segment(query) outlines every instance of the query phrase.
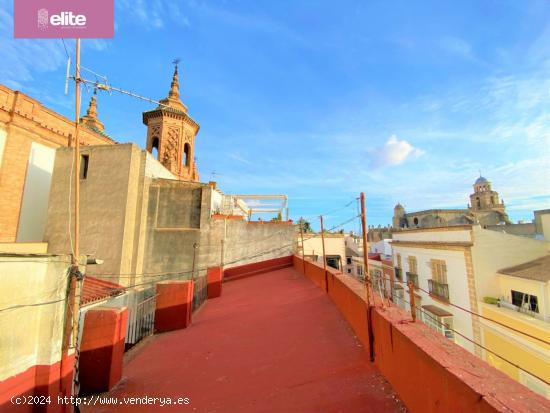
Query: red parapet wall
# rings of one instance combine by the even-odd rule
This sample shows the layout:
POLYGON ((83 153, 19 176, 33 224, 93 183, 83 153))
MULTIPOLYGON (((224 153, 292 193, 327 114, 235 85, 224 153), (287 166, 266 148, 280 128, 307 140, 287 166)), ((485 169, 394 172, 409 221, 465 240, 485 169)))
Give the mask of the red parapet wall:
POLYGON ((229 268, 224 270, 223 275, 224 281, 229 281, 263 273, 291 266, 293 265, 293 256, 285 256, 287 257, 282 257, 243 265, 229 268))
POLYGON ((216 298, 221 296, 222 290, 222 283, 223 269, 220 267, 212 267, 207 269, 207 295, 208 299, 216 298))
POLYGON ((70 397, 71 393, 73 377, 74 359, 75 355, 72 353, 65 356, 62 363, 58 362, 51 365, 39 365, 33 366, 22 372, 0 382, 0 412, 5 413, 67 413, 72 412, 72 406, 58 403, 57 397, 70 397), (21 397, 31 397, 29 396, 50 397, 51 404, 32 404, 26 403, 16 404, 24 399, 21 397))
MULTIPOLYGON (((396 307, 383 306, 379 297, 374 297, 375 304, 371 309, 374 362, 412 413, 434 412, 495 413, 513 412, 538 413, 550 410, 550 401, 536 394, 459 346, 419 322, 411 323, 411 315, 396 307)), ((328 267, 327 272, 328 294, 355 332, 368 351, 370 347, 367 314, 366 291, 361 282, 328 267)), ((293 256, 293 266, 303 273, 319 287, 325 289, 325 272, 321 265, 293 256)))
POLYGON ((218 214, 214 214, 210 217, 213 219, 218 219, 237 220, 243 220, 246 218, 240 215, 232 215, 218 214))
POLYGON ((114 387, 121 379, 128 312, 127 308, 96 307, 88 311, 85 316, 80 351, 79 368, 80 394, 85 395, 108 391, 114 387))
POLYGON ((156 291, 157 295, 156 299, 155 318, 154 324, 156 333, 164 332, 186 328, 191 324, 192 318, 192 309, 194 284, 192 280, 182 281, 163 281, 156 284, 156 291))
POLYGON ((264 224, 273 225, 293 225, 293 221, 291 220, 287 220, 289 221, 248 221, 248 224, 256 224, 260 225, 264 224))

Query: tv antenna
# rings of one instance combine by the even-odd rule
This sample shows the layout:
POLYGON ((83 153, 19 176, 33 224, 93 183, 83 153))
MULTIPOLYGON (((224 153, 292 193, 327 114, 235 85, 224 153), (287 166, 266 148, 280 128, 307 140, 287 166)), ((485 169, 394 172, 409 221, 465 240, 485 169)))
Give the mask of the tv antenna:
MULTIPOLYGON (((112 86, 109 82, 107 76, 102 75, 84 67, 80 66, 81 69, 94 75, 95 76, 95 80, 88 79, 81 76, 78 77, 78 82, 84 84, 85 87, 92 86, 95 92, 97 90, 105 91, 109 93, 116 92, 122 94, 155 104, 159 106, 168 108, 169 105, 164 104, 157 100, 126 90, 112 86)), ((65 94, 68 94, 68 80, 76 80, 76 76, 70 76, 70 57, 68 54, 65 88, 65 94)), ((176 67, 180 60, 179 58, 172 62, 176 67)))

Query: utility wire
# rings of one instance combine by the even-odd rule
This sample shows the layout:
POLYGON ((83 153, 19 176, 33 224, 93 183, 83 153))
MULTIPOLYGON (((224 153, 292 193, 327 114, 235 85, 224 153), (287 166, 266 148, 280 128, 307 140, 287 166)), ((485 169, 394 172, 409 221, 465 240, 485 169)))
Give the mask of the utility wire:
POLYGON ((325 216, 339 212, 349 207, 357 198, 353 198, 353 199, 342 207, 336 209, 322 214, 314 214, 307 216, 302 217, 302 219, 306 220, 307 219, 311 219, 319 217, 321 215, 325 216))
MULTIPOLYGON (((496 356, 497 357, 515 367, 536 378, 546 384, 550 386, 550 382, 527 370, 515 363, 509 360, 501 355, 470 338, 456 330, 450 327, 438 319, 421 308, 416 307, 418 310, 430 318, 438 324, 447 329, 452 331, 469 342, 496 356)), ((410 303, 405 299, 401 299, 402 301, 410 306, 410 303)))
MULTIPOLYGON (((447 301, 446 304, 468 313, 472 315, 501 326, 530 338, 538 341, 547 345, 550 345, 550 342, 539 337, 533 335, 526 332, 510 326, 506 324, 488 317, 482 315, 473 311, 464 308, 451 302, 452 301, 447 301)), ((415 290, 418 290, 426 294, 431 297, 431 293, 428 291, 418 286, 414 286, 415 290)), ((407 282, 396 279, 392 281, 399 284, 408 285, 407 282)), ((379 277, 391 282, 392 280, 387 277, 379 277)))

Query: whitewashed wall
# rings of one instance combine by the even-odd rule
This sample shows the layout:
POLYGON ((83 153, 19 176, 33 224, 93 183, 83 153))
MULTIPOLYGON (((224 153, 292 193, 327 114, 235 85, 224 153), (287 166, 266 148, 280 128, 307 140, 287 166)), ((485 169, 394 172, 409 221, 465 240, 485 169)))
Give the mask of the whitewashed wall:
MULTIPOLYGON (((17 242, 33 242, 42 241, 46 225, 49 196, 51 181, 55 158, 55 149, 33 142, 30 150, 20 215, 17 236, 17 242)), ((67 200, 67 209, 69 204, 69 200, 67 200)))

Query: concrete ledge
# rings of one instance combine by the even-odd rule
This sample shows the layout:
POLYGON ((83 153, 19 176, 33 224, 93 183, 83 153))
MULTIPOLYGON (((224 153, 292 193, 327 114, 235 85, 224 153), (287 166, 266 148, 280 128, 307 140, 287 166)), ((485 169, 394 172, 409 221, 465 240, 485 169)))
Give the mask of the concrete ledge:
MULTIPOLYGON (((409 314, 396 307, 383 307, 379 297, 375 297, 374 305, 371 309, 372 319, 372 333, 374 345, 374 362, 411 412, 521 412, 538 413, 550 410, 550 401, 528 389, 467 351, 421 323, 412 323, 409 314)), ((354 330, 366 349, 370 349, 365 286, 361 282, 331 269, 327 269, 327 283, 322 266, 294 255, 293 262, 296 269, 303 273, 321 288, 325 289, 328 283, 328 294, 354 330)))
POLYGON ((207 295, 208 299, 216 298, 221 296, 222 291, 222 287, 223 269, 220 267, 212 267, 207 269, 207 295))
POLYGON ((128 315, 127 308, 96 307, 88 311, 85 316, 80 351, 79 368, 80 394, 85 395, 109 391, 119 382, 122 376, 122 372, 125 338, 128 315))
POLYGON ((276 258, 263 261, 229 268, 224 270, 223 277, 224 282, 232 281, 238 279, 255 275, 291 266, 293 265, 292 256, 287 256, 285 257, 276 258))
POLYGON ((186 328, 191 324, 193 297, 194 284, 192 280, 180 281, 165 281, 157 283, 156 288, 157 297, 156 297, 155 320, 154 324, 156 333, 171 331, 186 328))
POLYGON ((47 242, 23 242, 5 243, 1 242, 0 245, 0 253, 28 254, 47 254, 48 244, 47 242))

